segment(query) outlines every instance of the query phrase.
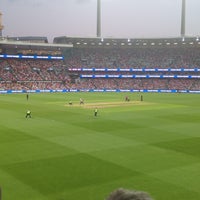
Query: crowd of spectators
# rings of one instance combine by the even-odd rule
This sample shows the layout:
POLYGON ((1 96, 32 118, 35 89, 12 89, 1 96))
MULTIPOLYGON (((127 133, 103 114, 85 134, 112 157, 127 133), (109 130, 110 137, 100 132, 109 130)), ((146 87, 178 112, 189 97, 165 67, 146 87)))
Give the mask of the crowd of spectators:
MULTIPOLYGON (((77 69, 69 72, 73 74, 77 73, 80 75, 159 75, 167 75, 198 76, 200 75, 199 71, 186 71, 188 72, 178 71, 139 72, 123 71, 80 71, 80 68, 92 68, 123 69, 162 69, 178 69, 182 68, 187 69, 194 69, 200 68, 200 57, 199 48, 195 47, 187 47, 182 48, 177 47, 175 48, 143 48, 111 49, 107 48, 73 49, 73 54, 68 58, 67 65, 70 69, 77 69)), ((176 79, 172 78, 133 78, 84 78, 69 86, 75 88, 82 89, 86 88, 93 89, 159 89, 193 90, 200 90, 199 78, 192 79, 184 78, 180 78, 176 79)))
POLYGON ((148 69, 153 69, 157 68, 162 69, 178 69, 182 68, 187 69, 198 69, 200 64, 200 52, 198 47, 177 48, 146 48, 121 48, 117 49, 103 48, 73 48, 69 53, 64 60, 17 59, 13 58, 0 58, 0 90, 12 90, 59 89, 137 89, 147 89, 151 90, 158 89, 194 90, 200 90, 200 80, 198 77, 194 78, 158 78, 160 77, 152 78, 102 78, 80 78, 80 75, 145 75, 169 75, 200 76, 200 71, 189 71, 185 72, 181 71, 150 71, 146 72, 142 71, 106 71, 108 72, 102 71, 80 71, 79 68, 110 68, 114 69, 119 68, 124 69, 128 69, 132 68, 139 69, 143 68, 148 69), (70 71, 69 69, 75 69, 70 71))
POLYGON ((67 75, 66 69, 64 65, 63 60, 41 60, 19 59, 3 59, 1 60, 0 61, 0 89, 3 90, 13 89, 14 90, 20 90, 25 89, 23 90, 42 89, 59 89, 64 87, 67 82, 69 82, 69 78, 67 75))
POLYGON ((188 47, 166 48, 168 47, 162 48, 146 48, 128 48, 120 49, 98 48, 90 48, 78 49, 74 48, 72 53, 67 62, 68 66, 76 68, 78 67, 93 68, 117 68, 115 67, 122 68, 194 68, 198 67, 200 63, 199 54, 199 48, 195 47, 188 47))
POLYGON ((168 90, 200 90, 200 81, 196 79, 145 79, 141 78, 137 79, 119 79, 115 78, 111 79, 104 79, 100 78, 98 79, 84 79, 74 84, 70 84, 70 88, 75 89, 83 89, 87 88, 92 89, 118 89, 127 90, 131 89, 138 90, 146 90, 144 89, 151 90, 155 90, 159 89, 168 90))

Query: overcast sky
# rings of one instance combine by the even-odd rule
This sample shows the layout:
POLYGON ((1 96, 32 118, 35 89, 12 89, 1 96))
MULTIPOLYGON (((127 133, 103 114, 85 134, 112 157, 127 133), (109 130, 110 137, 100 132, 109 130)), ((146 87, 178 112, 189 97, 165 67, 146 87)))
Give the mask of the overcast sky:
MULTIPOLYGON (((47 36, 51 43, 54 37, 61 36, 72 36, 91 37, 96 36, 96 24, 97 0, 0 0, 0 10, 3 14, 2 18, 4 27, 3 36, 47 36)), ((168 37, 175 37, 180 36, 181 12, 181 8, 182 0, 101 0, 101 33, 102 37, 133 38, 145 38, 168 37)), ((186 0, 186 35, 193 36, 200 35, 200 0, 186 0)))

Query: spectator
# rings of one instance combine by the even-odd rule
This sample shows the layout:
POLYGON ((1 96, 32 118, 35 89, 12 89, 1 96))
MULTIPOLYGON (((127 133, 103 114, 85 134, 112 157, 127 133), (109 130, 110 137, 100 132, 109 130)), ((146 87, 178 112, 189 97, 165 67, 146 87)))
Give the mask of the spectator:
POLYGON ((119 188, 121 189, 118 189, 112 192, 106 199, 107 200, 152 200, 152 199, 146 192, 140 191, 126 190, 128 189, 119 188))

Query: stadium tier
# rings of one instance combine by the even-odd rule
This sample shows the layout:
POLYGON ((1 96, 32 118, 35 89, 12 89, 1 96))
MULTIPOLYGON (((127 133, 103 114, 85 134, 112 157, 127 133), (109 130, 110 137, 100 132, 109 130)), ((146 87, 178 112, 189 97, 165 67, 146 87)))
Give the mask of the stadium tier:
POLYGON ((200 91, 200 60, 199 56, 200 50, 200 43, 194 38, 188 38, 183 41, 179 39, 147 40, 137 40, 135 43, 130 40, 125 43, 122 39, 110 40, 107 39, 101 40, 101 46, 96 40, 76 38, 72 38, 60 40, 57 38, 53 42, 64 43, 62 47, 55 43, 44 47, 42 43, 35 45, 18 45, 16 48, 16 43, 1 43, 0 47, 1 51, 0 60, 0 91, 17 90, 28 91, 37 90, 80 91, 124 91, 155 91, 160 92, 164 91, 181 92, 196 92, 200 91))

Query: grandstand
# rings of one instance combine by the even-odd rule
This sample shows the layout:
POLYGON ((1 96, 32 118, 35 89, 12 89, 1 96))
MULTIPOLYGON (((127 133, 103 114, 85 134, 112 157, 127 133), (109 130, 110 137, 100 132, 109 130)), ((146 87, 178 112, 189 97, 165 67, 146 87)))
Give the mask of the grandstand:
POLYGON ((200 63, 199 56, 200 42, 198 38, 192 37, 185 37, 183 42, 182 38, 144 39, 137 39, 89 38, 58 37, 54 39, 54 44, 49 44, 46 38, 38 37, 40 38, 9 38, 0 42, 1 55, 0 70, 0 87, 2 91, 13 90, 55 90, 68 91, 73 90, 81 91, 104 90, 149 91, 147 90, 156 91, 189 92, 198 92, 200 88, 199 80, 200 76, 200 63))
POLYGON ((68 36, 55 37, 52 44, 48 43, 47 37, 1 37, 0 44, 0 88, 2 91, 19 90, 25 91, 29 90, 34 91, 34 90, 85 91, 101 90, 106 91, 121 91, 125 90, 128 91, 181 92, 200 92, 200 86, 199 82, 200 74, 200 62, 199 58, 200 42, 198 37, 189 37, 185 36, 185 0, 182 3, 181 37, 170 38, 101 38, 101 5, 99 0, 97 4, 97 37, 66 37, 68 36))

